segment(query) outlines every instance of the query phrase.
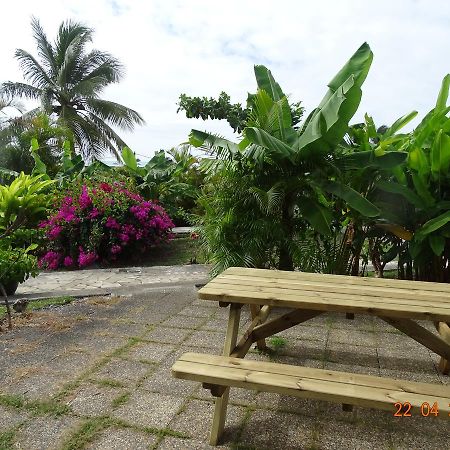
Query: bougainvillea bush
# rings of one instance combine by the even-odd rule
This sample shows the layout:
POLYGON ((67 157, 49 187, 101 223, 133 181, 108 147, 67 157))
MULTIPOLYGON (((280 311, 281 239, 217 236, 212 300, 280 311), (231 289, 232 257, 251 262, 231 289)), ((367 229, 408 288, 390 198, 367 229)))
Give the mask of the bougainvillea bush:
POLYGON ((46 220, 40 223, 40 227, 44 229, 47 243, 45 252, 39 261, 40 267, 52 270, 62 267, 71 268, 82 268, 97 262, 108 263, 146 252, 154 246, 170 239, 173 223, 162 207, 153 201, 146 201, 123 182, 113 182, 86 181, 73 185, 70 190, 57 198, 57 210, 46 220))

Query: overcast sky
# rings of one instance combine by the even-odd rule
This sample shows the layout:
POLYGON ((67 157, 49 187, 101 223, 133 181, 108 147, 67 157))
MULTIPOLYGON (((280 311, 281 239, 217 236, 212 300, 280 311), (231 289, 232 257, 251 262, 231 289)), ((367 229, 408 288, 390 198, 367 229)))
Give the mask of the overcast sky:
POLYGON ((2 4, 0 51, 0 81, 23 79, 13 55, 15 48, 21 48, 36 53, 30 26, 31 15, 37 16, 52 40, 61 21, 69 18, 83 22, 95 29, 94 47, 112 53, 126 66, 126 75, 122 82, 107 89, 103 96, 140 111, 147 123, 132 133, 122 133, 123 138, 138 155, 152 155, 156 149, 168 149, 187 140, 191 128, 213 131, 232 138, 233 134, 226 122, 188 119, 181 113, 176 113, 179 94, 217 96, 223 90, 230 94, 232 101, 244 103, 248 92, 255 92, 253 64, 265 64, 292 100, 302 100, 307 112, 317 105, 326 91, 326 85, 342 65, 365 40, 375 53, 372 68, 363 87, 363 99, 359 110, 353 121, 359 121, 366 111, 374 117, 376 124, 390 124, 398 117, 415 109, 422 115, 433 107, 443 76, 450 71, 450 2, 445 0, 379 0, 372 2, 357 0, 236 1, 192 0, 187 1, 165 0, 21 0, 2 4))

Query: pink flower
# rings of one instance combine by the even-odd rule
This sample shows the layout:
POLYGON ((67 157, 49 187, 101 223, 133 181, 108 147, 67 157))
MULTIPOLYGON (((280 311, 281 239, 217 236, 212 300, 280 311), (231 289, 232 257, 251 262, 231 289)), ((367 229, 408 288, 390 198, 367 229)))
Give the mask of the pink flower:
POLYGON ((48 237, 53 240, 57 238, 63 230, 63 227, 61 226, 54 226, 54 228, 50 229, 47 234, 48 237))
POLYGON ((80 268, 87 266, 93 263, 98 257, 98 255, 94 252, 84 252, 84 251, 81 246, 80 249, 80 253, 78 257, 78 261, 80 268))
POLYGON ((65 267, 69 267, 73 265, 73 258, 69 256, 66 256, 64 259, 63 263, 65 267))
POLYGON ((115 218, 111 217, 108 217, 107 221, 106 221, 105 225, 107 228, 116 229, 120 229, 120 225, 115 218))
POLYGON ((96 208, 94 207, 91 212, 90 212, 88 216, 90 219, 94 219, 100 215, 100 211, 96 208))
POLYGON ((83 185, 82 188, 82 192, 79 197, 78 201, 81 208, 84 209, 88 208, 92 203, 92 200, 89 195, 88 192, 86 185, 83 185))
POLYGON ((114 256, 115 255, 121 252, 122 251, 122 247, 119 245, 113 245, 111 248, 111 252, 114 256))
POLYGON ((102 184, 101 182, 99 188, 106 192, 111 192, 112 190, 112 188, 110 184, 102 182, 102 184))
POLYGON ((62 256, 58 253, 53 251, 48 251, 39 261, 38 265, 42 268, 46 268, 50 270, 54 270, 58 268, 61 257, 62 256))

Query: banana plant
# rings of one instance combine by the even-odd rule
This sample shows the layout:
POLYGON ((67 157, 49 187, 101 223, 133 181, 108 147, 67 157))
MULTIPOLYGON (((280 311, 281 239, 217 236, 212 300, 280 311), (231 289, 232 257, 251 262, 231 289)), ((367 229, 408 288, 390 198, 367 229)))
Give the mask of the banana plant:
POLYGON ((401 273, 405 277, 433 281, 450 281, 450 271, 449 267, 450 253, 450 121, 448 115, 450 108, 447 104, 450 82, 450 75, 445 75, 435 106, 423 119, 416 129, 405 138, 399 149, 408 154, 405 166, 399 171, 394 171, 392 179, 380 181, 377 185, 379 189, 390 195, 398 216, 403 220, 402 227, 414 233, 410 241, 403 241, 391 253, 399 256, 401 273))
POLYGON ((237 143, 197 130, 191 130, 190 143, 213 154, 219 160, 207 162, 203 167, 207 170, 234 170, 255 181, 255 185, 248 188, 248 195, 255 198, 256 203, 271 222, 277 216, 280 229, 284 231, 278 243, 279 260, 278 269, 293 270, 292 245, 297 228, 309 223, 318 233, 330 235, 332 217, 330 199, 331 195, 344 199, 347 205, 373 218, 379 214, 379 209, 364 197, 350 187, 340 182, 332 161, 337 147, 344 137, 350 120, 358 108, 361 97, 361 87, 368 73, 374 55, 365 42, 330 82, 325 96, 300 128, 294 130, 288 101, 280 86, 265 66, 255 66, 255 73, 258 89, 256 93, 248 96, 249 118, 241 140, 237 143), (272 205, 271 212, 267 211, 267 205, 272 205))

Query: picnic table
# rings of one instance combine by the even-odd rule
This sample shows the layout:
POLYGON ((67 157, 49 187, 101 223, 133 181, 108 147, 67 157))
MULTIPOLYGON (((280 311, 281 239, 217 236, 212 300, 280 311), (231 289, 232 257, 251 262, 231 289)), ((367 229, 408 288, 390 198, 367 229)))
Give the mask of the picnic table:
POLYGON ((342 403, 345 409, 351 409, 352 405, 384 409, 394 411, 394 405, 409 405, 410 411, 420 411, 424 404, 438 405, 441 418, 450 418, 450 386, 416 382, 267 362, 243 360, 254 342, 261 349, 266 348, 265 338, 328 312, 342 312, 350 316, 354 314, 367 314, 378 317, 440 356, 439 370, 446 375, 450 370, 450 288, 449 284, 293 272, 246 268, 229 268, 204 286, 198 293, 200 299, 219 302, 220 307, 230 307, 223 356, 191 353, 184 354, 172 367, 172 374, 178 378, 199 381, 217 397, 210 441, 211 445, 217 445, 224 427, 230 387, 238 387, 331 401, 342 403), (238 334, 241 309, 245 304, 250 306, 252 321, 238 341, 238 334), (271 310, 280 307, 289 311, 268 321, 271 310), (436 329, 435 334, 417 320, 431 322, 436 329))

